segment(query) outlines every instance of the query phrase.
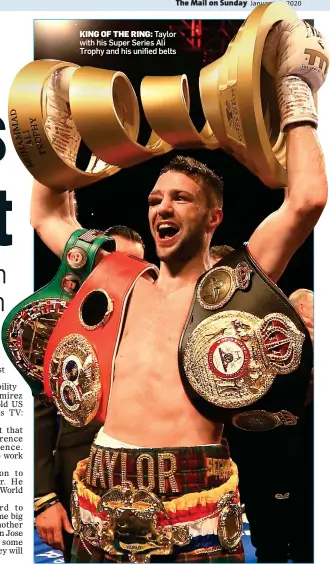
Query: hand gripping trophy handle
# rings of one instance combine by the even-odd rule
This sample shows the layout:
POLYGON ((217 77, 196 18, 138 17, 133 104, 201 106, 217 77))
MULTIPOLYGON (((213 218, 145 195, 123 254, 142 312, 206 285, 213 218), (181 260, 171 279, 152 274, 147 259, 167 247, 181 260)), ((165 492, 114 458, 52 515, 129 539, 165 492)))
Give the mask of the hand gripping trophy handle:
POLYGON ((123 72, 86 67, 60 61, 41 60, 30 63, 19 72, 12 84, 9 101, 9 121, 14 146, 23 163, 37 180, 58 191, 78 188, 98 181, 119 171, 168 152, 173 149, 204 148, 212 150, 221 148, 243 164, 266 185, 272 188, 280 188, 286 185, 286 170, 285 135, 281 133, 275 81, 262 66, 262 54, 267 34, 276 23, 282 20, 294 21, 297 14, 284 2, 275 2, 258 6, 245 21, 221 58, 203 68, 200 73, 200 94, 206 121, 200 133, 195 127, 189 115, 190 104, 188 80, 186 76, 147 76, 141 82, 141 98, 144 112, 152 131, 146 146, 137 143, 140 119, 137 97, 127 76, 123 72), (78 169, 76 163, 81 138, 93 154, 85 171, 78 169))

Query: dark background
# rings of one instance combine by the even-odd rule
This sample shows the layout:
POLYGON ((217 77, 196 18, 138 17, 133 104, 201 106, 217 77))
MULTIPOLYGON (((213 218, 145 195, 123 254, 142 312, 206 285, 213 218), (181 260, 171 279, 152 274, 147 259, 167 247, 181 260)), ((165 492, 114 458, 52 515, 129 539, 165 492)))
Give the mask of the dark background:
MULTIPOLYGON (((83 65, 122 71, 128 76, 138 97, 141 80, 146 75, 169 75, 184 74, 188 75, 191 103, 191 116, 197 128, 202 128, 205 120, 202 112, 198 90, 198 79, 201 68, 224 54, 229 42, 234 36, 242 22, 238 20, 196 21, 198 36, 191 37, 191 21, 133 21, 79 20, 61 21, 64 25, 51 28, 41 19, 35 22, 35 59, 57 59, 83 65), (177 38, 168 40, 166 47, 178 50, 176 55, 110 55, 101 57, 80 55, 79 31, 88 29, 99 30, 105 29, 176 30, 177 38)), ((146 245, 146 259, 158 263, 147 221, 147 197, 157 179, 160 169, 176 154, 190 155, 205 163, 224 179, 224 219, 215 234, 212 244, 228 244, 236 248, 249 239, 252 233, 262 220, 281 205, 284 191, 268 189, 243 166, 221 151, 195 150, 185 151, 179 150, 119 172, 111 177, 76 192, 79 211, 79 221, 84 227, 102 229, 119 224, 128 225, 140 233, 146 245)), ((312 234, 294 256, 279 282, 279 286, 288 294, 300 287, 313 289, 313 238, 312 234)), ((48 283, 58 268, 59 261, 42 243, 36 234, 35 239, 35 289, 48 283)), ((150 133, 140 104, 141 128, 139 142, 146 144, 150 133)), ((78 166, 84 167, 88 154, 83 144, 79 153, 78 166)))

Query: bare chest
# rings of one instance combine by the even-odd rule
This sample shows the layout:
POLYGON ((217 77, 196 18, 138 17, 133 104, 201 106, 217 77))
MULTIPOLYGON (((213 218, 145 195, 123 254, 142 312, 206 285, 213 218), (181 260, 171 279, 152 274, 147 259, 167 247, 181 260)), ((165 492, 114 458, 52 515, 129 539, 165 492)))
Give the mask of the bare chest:
POLYGON ((117 358, 118 360, 123 359, 127 354, 131 359, 134 353, 134 363, 138 359, 144 363, 153 363, 152 359, 157 359, 157 363, 162 362, 177 362, 177 354, 180 337, 187 318, 191 302, 193 290, 192 288, 183 289, 167 296, 161 295, 152 285, 141 282, 136 287, 132 295, 117 358))

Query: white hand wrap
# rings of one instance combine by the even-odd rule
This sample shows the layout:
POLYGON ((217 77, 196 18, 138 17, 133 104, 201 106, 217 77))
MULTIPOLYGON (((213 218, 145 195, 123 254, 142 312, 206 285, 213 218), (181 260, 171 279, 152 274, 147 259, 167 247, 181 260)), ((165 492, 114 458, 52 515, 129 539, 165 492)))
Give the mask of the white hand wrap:
POLYGON ((296 20, 293 22, 281 21, 268 34, 265 44, 262 62, 267 71, 277 79, 277 88, 281 119, 281 130, 291 123, 308 122, 317 127, 317 116, 312 94, 321 87, 325 80, 329 64, 329 57, 322 36, 308 24, 300 20, 296 20))
POLYGON ((317 127, 318 123, 318 118, 312 93, 310 88, 304 80, 296 76, 286 76, 277 80, 277 94, 281 119, 281 130, 282 132, 287 125, 300 122, 307 122, 317 127))

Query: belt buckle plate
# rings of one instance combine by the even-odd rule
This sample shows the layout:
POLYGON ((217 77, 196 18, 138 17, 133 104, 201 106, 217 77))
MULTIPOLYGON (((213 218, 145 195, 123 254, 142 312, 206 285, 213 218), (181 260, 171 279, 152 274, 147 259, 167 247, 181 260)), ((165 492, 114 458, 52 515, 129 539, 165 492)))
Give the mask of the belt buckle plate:
POLYGON ((189 543, 191 539, 189 532, 189 527, 180 525, 179 527, 171 526, 157 527, 156 516, 159 512, 167 515, 164 505, 155 494, 144 488, 137 489, 130 485, 112 487, 101 499, 98 509, 100 512, 105 511, 108 515, 107 523, 102 526, 100 546, 103 550, 111 554, 128 554, 130 562, 149 562, 152 555, 168 555, 172 553, 174 545, 183 546, 189 543))

